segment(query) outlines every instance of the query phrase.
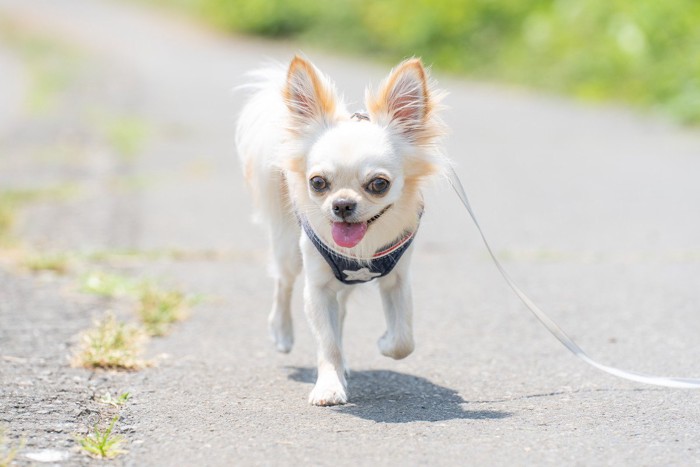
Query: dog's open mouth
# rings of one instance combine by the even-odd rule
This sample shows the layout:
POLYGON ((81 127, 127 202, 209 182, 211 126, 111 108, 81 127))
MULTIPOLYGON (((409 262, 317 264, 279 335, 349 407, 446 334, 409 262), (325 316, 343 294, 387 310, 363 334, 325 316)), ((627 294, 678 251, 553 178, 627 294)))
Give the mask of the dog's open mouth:
POLYGON ((369 225, 381 217, 392 205, 389 205, 376 215, 366 221, 353 223, 343 222, 333 222, 331 233, 336 244, 342 247, 351 248, 357 245, 364 237, 368 229, 369 225))

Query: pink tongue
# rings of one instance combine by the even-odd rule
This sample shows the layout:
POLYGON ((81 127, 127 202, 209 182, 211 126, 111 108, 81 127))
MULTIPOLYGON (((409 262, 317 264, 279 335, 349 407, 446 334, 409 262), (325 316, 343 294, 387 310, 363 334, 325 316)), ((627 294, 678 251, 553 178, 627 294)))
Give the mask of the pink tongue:
POLYGON ((335 242, 341 247, 352 248, 360 242, 364 236, 367 230, 367 222, 355 223, 334 222, 332 226, 332 235, 335 242))

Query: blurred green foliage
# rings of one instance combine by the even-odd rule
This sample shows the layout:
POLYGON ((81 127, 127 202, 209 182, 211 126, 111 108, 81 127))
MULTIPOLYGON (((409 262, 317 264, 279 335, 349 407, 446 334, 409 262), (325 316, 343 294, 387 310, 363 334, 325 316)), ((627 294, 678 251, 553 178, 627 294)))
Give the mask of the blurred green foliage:
POLYGON ((324 47, 364 53, 394 60, 415 55, 443 70, 468 73, 476 77, 524 84, 592 100, 616 100, 661 110, 685 122, 700 123, 700 0, 317 0, 169 0, 187 4, 223 28, 273 37, 290 37, 324 47))

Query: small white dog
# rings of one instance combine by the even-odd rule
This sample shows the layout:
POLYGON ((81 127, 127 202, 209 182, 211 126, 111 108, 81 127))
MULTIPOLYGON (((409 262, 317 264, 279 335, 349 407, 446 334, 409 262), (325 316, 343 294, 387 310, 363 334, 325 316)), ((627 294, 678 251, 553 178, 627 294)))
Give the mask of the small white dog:
POLYGON ((418 228, 423 210, 422 185, 431 177, 445 173, 448 163, 439 149, 439 141, 445 130, 436 112, 441 97, 432 87, 420 59, 408 59, 391 71, 376 93, 366 92, 367 114, 349 114, 331 81, 306 59, 296 56, 287 68, 262 70, 253 84, 254 93, 243 110, 237 128, 236 141, 245 176, 255 201, 259 218, 268 228, 273 255, 274 295, 269 321, 270 332, 279 352, 289 352, 294 342, 290 306, 293 285, 303 263, 305 273, 304 298, 305 312, 318 344, 318 378, 308 400, 315 405, 335 405, 347 402, 346 372, 342 350, 342 330, 347 298, 354 284, 377 280, 382 296, 387 329, 377 344, 382 354, 399 360, 413 352, 412 303, 409 273, 412 240, 418 228))

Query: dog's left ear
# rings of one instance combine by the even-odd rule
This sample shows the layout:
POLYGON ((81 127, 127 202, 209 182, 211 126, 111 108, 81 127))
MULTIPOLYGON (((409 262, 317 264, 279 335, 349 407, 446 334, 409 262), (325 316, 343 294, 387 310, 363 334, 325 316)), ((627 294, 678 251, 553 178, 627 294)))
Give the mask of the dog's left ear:
POLYGON ((431 94, 427 74, 420 60, 413 58, 405 61, 391 71, 389 75, 380 86, 379 91, 375 94, 367 93, 366 103, 371 119, 381 125, 391 128, 410 143, 422 146, 432 144, 433 140, 442 134, 439 123, 434 117, 435 98, 431 94))
POLYGON ((332 82, 325 76, 309 61, 296 55, 290 64, 287 75, 287 81, 283 91, 285 102, 292 118, 292 131, 299 134, 304 134, 319 126, 324 127, 330 126, 335 119, 338 98, 332 82))

